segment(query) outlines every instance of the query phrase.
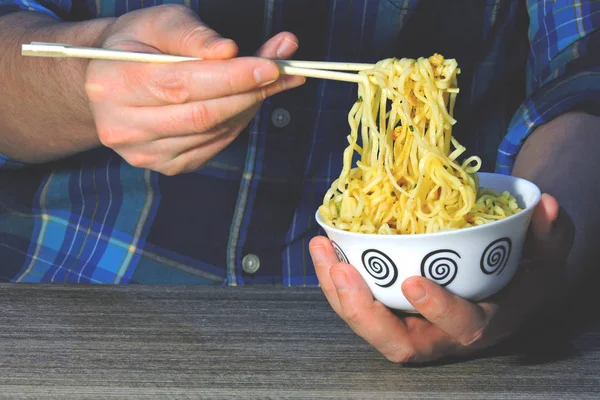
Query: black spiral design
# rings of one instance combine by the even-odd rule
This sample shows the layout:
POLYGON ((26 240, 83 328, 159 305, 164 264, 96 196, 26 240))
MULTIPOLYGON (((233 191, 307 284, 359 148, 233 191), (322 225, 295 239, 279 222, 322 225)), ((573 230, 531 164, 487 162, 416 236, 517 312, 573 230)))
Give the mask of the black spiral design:
POLYGON ((377 285, 384 288, 392 286, 398 278, 398 270, 394 262, 384 253, 378 250, 371 249, 363 252, 362 257, 362 262, 367 272, 374 278, 377 285))
POLYGON ((487 246, 482 255, 480 265, 482 272, 488 275, 496 273, 498 275, 503 271, 507 264, 510 256, 512 245, 511 239, 507 237, 503 237, 494 241, 487 246))
POLYGON ((339 245, 333 241, 331 241, 331 243, 333 247, 339 261, 345 263, 349 263, 347 256, 345 254, 339 245))
POLYGON ((434 281, 443 287, 449 285, 455 278, 458 272, 458 266, 461 256, 455 251, 447 249, 442 249, 431 252, 425 256, 421 264, 421 274, 422 276, 434 281))

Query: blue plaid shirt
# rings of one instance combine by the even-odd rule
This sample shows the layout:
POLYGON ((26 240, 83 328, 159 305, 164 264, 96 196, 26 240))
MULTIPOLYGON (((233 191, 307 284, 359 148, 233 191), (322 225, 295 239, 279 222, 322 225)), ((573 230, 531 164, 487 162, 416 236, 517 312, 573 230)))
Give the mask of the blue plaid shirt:
MULTIPOLYGON (((66 159, 37 166, 23 165, 0 154, 0 280, 26 282, 238 284, 276 284, 313 286, 318 284, 307 248, 309 239, 320 233, 313 216, 327 188, 340 172, 347 131, 347 113, 357 95, 354 84, 310 80, 302 87, 270 98, 240 137, 197 172, 171 177, 132 167, 108 148, 100 148, 66 159)), ((462 69, 455 134, 471 153, 482 156, 485 169, 509 174, 519 148, 534 128, 567 111, 583 108, 597 113, 600 96, 600 1, 537 1, 467 0, 463 1, 373 0, 181 0, 217 31, 237 41, 242 54, 251 54, 269 37, 282 30, 294 31, 301 43, 296 59, 370 62, 389 57, 417 57, 439 52, 458 61, 462 69)), ((119 15, 135 9, 161 4, 163 0, 0 0, 0 15, 19 10, 47 13, 59 19, 72 21, 119 15)))

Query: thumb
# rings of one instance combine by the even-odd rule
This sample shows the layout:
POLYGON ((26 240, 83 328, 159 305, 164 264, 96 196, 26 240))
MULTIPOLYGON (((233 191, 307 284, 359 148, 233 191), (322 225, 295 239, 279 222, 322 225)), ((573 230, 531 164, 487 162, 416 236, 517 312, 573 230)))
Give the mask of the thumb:
POLYGON ((564 210, 561 210, 557 200, 552 196, 548 194, 543 194, 533 214, 525 247, 524 259, 552 262, 557 262, 564 261, 570 252, 574 236, 574 227, 572 222, 564 210))
POLYGON ((543 235, 551 233, 555 221, 557 220, 559 212, 559 205, 556 199, 551 195, 544 193, 541 198, 533 213, 530 228, 533 235, 543 235))
POLYGON ((523 256, 523 263, 509 285, 495 296, 495 303, 502 305, 499 309, 495 322, 499 328, 504 326, 506 331, 517 329, 519 324, 532 312, 551 297, 555 299, 560 299, 560 288, 564 281, 565 263, 573 243, 574 233, 574 226, 567 213, 561 210, 557 200, 551 195, 543 194, 533 214, 523 256))
POLYGON ((115 21, 116 26, 111 29, 112 33, 104 43, 104 47, 120 47, 123 42, 130 43, 135 42, 142 43, 155 49, 160 53, 206 59, 227 59, 235 57, 239 49, 233 40, 224 38, 201 21, 195 13, 185 6, 173 5, 162 5, 129 13, 115 21))
POLYGON ((256 56, 274 59, 288 59, 298 50, 299 46, 297 37, 289 32, 282 32, 269 39, 257 52, 256 56))

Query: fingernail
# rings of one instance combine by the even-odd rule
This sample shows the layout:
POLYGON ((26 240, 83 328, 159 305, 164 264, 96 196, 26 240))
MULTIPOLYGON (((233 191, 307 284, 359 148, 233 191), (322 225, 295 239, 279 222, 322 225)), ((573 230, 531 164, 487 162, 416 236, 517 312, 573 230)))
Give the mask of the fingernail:
POLYGON ((302 85, 306 82, 306 78, 301 76, 295 76, 287 75, 282 78, 283 89, 286 90, 290 89, 295 88, 302 85))
POLYGON ((425 300, 427 296, 426 291, 422 285, 418 283, 407 285, 404 289, 404 294, 411 302, 415 303, 419 303, 425 300))
POLYGON ((298 44, 291 40, 286 37, 280 44, 278 48, 276 53, 278 58, 286 58, 292 55, 298 48, 298 44))
POLYGON ((92 83, 86 83, 85 85, 85 89, 87 94, 89 98, 94 100, 97 101, 103 98, 106 93, 106 91, 103 85, 92 83))
POLYGON ((208 44, 208 46, 211 50, 215 50, 220 47, 232 41, 233 40, 229 39, 217 37, 217 38, 212 39, 208 44))
POLYGON ((330 274, 331 277, 335 286, 338 291, 344 291, 348 290, 350 286, 346 275, 344 272, 338 271, 338 272, 334 274, 330 274))
POLYGON ((310 250, 314 265, 319 265, 323 264, 327 262, 327 256, 323 247, 312 247, 310 250))
POLYGON ((279 76, 279 72, 278 68, 274 65, 265 63, 265 64, 261 65, 254 69, 254 75, 255 79, 258 84, 266 85, 271 83, 275 81, 279 76))

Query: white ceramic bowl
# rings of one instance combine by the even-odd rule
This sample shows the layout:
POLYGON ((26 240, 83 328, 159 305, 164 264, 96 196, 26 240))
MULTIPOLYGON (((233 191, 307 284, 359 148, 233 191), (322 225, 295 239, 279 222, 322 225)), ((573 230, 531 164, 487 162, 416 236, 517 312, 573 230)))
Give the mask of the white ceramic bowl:
POLYGON ((539 188, 531 182, 507 175, 479 173, 480 187, 501 191, 508 190, 516 199, 523 211, 502 220, 479 226, 429 234, 401 235, 386 235, 351 233, 325 225, 318 211, 316 215, 317 222, 322 226, 333 245, 339 260, 353 265, 366 281, 375 298, 390 308, 408 311, 415 310, 402 293, 401 286, 404 280, 412 276, 423 276, 436 282, 458 296, 474 301, 479 301, 496 293, 506 286, 518 268, 526 235, 534 208, 540 200, 541 194, 539 188))

